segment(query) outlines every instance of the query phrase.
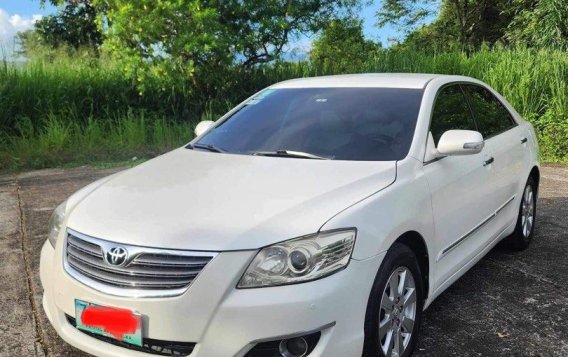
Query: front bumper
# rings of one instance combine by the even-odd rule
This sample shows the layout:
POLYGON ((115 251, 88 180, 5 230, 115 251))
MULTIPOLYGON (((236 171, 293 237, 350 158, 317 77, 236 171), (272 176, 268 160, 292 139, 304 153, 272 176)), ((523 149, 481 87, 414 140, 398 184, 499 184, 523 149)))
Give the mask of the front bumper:
POLYGON ((179 296, 164 298, 127 298, 106 295, 84 285, 67 274, 63 268, 63 247, 60 238, 55 251, 47 241, 41 251, 40 276, 44 290, 43 305, 49 320, 61 337, 75 347, 98 356, 152 356, 148 354, 116 346, 91 337, 81 332, 69 323, 65 315, 74 317, 74 300, 79 299, 102 305, 126 308, 140 312, 143 316, 143 337, 169 341, 192 342, 197 344, 190 357, 243 356, 259 341, 274 340, 304 332, 321 330, 321 337, 315 349, 309 356, 361 356, 364 334, 363 329, 368 297, 374 278, 383 258, 383 254, 360 262, 352 260, 347 268, 331 276, 312 282, 285 286, 251 289, 235 289, 237 282, 256 251, 223 252, 211 261, 185 293, 179 296))

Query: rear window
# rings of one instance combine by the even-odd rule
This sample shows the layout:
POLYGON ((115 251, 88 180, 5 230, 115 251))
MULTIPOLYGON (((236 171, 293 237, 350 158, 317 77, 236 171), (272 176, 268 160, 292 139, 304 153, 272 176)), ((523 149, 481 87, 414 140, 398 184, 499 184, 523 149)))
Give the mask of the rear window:
POLYGON ((423 89, 366 88, 288 88, 286 89, 268 89, 260 93, 239 110, 200 139, 199 144, 212 145, 229 153, 246 154, 282 150, 302 152, 338 160, 390 161, 403 159, 407 155, 413 136, 423 93, 423 89))
POLYGON ((485 139, 499 134, 515 126, 516 124, 510 113, 498 99, 486 88, 472 84, 463 84, 462 87, 464 90, 468 101, 476 121, 479 130, 485 139))

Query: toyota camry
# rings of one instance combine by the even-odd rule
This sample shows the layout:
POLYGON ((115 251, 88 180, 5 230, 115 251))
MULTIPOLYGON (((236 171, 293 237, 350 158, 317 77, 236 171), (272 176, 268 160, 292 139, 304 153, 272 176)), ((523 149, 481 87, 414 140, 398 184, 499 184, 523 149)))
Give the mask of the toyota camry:
POLYGON ((56 208, 49 223, 49 235, 42 249, 40 271, 43 288, 43 306, 51 324, 64 340, 82 350, 98 356, 138 356, 165 355, 201 357, 409 356, 416 346, 423 310, 501 240, 518 251, 527 248, 533 235, 539 179, 538 146, 534 130, 500 94, 482 82, 468 77, 424 74, 364 74, 297 79, 278 83, 257 93, 214 122, 202 122, 195 128, 196 138, 181 148, 85 186, 56 208))

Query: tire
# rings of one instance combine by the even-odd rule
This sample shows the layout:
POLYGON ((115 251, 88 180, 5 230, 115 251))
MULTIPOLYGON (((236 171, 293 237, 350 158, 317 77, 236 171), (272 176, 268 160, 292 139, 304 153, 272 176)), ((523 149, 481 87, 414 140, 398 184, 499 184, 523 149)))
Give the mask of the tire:
POLYGON ((415 348, 421 321, 424 298, 422 275, 415 255, 412 250, 403 244, 395 243, 388 251, 377 274, 369 297, 364 327, 365 335, 363 357, 386 357, 395 356, 397 332, 400 328, 402 340, 402 352, 397 356, 410 356, 415 348), (391 282, 399 282, 404 279, 402 295, 390 289, 391 282), (410 335, 407 334, 411 319, 408 318, 414 314, 414 322, 410 331, 410 335), (396 302, 397 295, 402 297, 400 302, 396 302), (410 299, 404 304, 404 296, 410 299), (415 303, 411 304, 412 296, 414 296, 415 303), (380 323, 384 324, 384 328, 379 328, 380 323))
POLYGON ((536 208, 537 188, 534 180, 531 175, 528 179, 522 194, 517 220, 514 232, 508 237, 507 242, 510 248, 520 251, 527 249, 529 246, 533 236, 536 216, 536 208))

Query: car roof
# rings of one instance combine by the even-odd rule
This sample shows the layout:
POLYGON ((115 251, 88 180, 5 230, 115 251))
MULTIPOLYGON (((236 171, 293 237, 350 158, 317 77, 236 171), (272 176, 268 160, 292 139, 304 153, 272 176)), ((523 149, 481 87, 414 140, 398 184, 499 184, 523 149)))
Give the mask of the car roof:
POLYGON ((270 87, 274 89, 285 88, 315 88, 338 87, 364 87, 387 88, 409 88, 420 89, 425 88, 430 81, 436 78, 443 78, 449 81, 460 81, 475 82, 476 80, 472 78, 461 76, 455 76, 435 74, 392 73, 366 73, 364 74, 353 74, 313 77, 293 79, 277 83, 270 87))

